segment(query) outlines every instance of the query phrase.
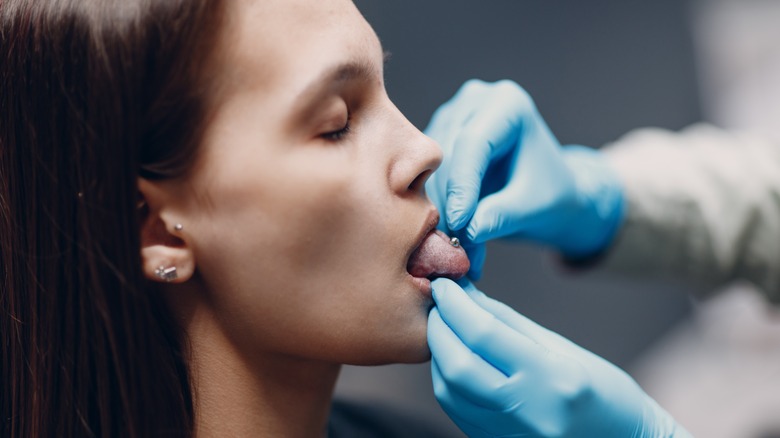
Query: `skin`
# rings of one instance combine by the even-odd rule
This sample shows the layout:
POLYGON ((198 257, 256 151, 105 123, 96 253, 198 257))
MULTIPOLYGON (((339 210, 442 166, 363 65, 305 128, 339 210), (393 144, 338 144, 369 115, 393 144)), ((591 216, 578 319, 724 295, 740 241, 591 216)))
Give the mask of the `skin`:
POLYGON ((178 279, 166 286, 167 297, 189 339, 198 436, 315 436, 323 434, 340 363, 366 365, 429 360, 426 338, 427 315, 432 303, 430 295, 405 269, 410 255, 436 211, 424 194, 424 182, 441 162, 440 147, 414 127, 389 100, 383 83, 383 51, 373 30, 349 0, 228 1, 228 15, 213 69, 216 88, 213 111, 195 166, 185 178, 160 182, 139 180, 139 188, 149 207, 143 231, 142 256, 146 275, 157 282, 154 271, 160 265, 177 267, 178 279), (335 135, 349 123, 349 131, 335 135))

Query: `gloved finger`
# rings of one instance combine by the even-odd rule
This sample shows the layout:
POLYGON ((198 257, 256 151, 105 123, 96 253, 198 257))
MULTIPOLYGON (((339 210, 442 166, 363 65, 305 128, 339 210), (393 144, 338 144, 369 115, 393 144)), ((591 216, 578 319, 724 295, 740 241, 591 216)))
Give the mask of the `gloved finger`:
POLYGON ((471 243, 463 245, 468 255, 470 263, 470 267, 467 275, 472 281, 477 281, 482 277, 482 273, 486 257, 486 246, 484 243, 476 244, 469 244, 471 243))
POLYGON ((550 331, 539 325, 527 317, 519 313, 509 306, 488 296, 481 292, 478 294, 470 294, 470 297, 481 307, 492 314, 505 324, 517 331, 527 336, 538 343, 545 344, 549 338, 550 331))
POLYGON ((484 426, 491 424, 478 417, 474 418, 473 412, 491 411, 480 406, 475 405, 470 401, 451 390, 445 379, 442 375, 436 360, 431 360, 431 371, 434 393, 438 402, 447 415, 451 418, 466 435, 471 438, 476 437, 492 437, 496 435, 488 431, 484 426))
POLYGON ((467 238, 479 242, 518 233, 529 227, 545 227, 546 213, 554 206, 563 200, 562 196, 563 187, 573 183, 571 175, 564 162, 558 141, 542 118, 535 113, 529 113, 524 121, 522 132, 513 151, 511 169, 506 181, 506 185, 480 200, 466 229, 467 238))
POLYGON ((542 326, 503 303, 492 298, 470 285, 470 289, 464 288, 472 299, 481 307, 492 314, 506 325, 523 334, 537 343, 553 350, 560 351, 569 351, 573 348, 581 348, 561 335, 542 326))
POLYGON ((487 295, 477 288, 473 283, 473 282, 468 279, 461 279, 456 282, 464 291, 471 299, 476 301, 476 298, 482 297, 487 295))
POLYGON ((488 96, 492 85, 479 80, 470 80, 463 84, 451 99, 439 107, 434 113, 425 131, 426 135, 437 141, 442 149, 444 157, 441 165, 428 181, 426 187, 430 197, 442 214, 442 221, 439 225, 439 229, 446 232, 452 231, 449 227, 448 213, 445 207, 447 195, 447 182, 449 178, 450 168, 453 157, 455 140, 459 137, 463 127, 467 125, 473 114, 483 106, 483 102, 488 96))
POLYGON ((522 204, 522 197, 514 190, 505 189, 488 196, 480 201, 466 229, 466 238, 473 243, 483 243, 489 240, 504 237, 518 233, 523 229, 523 218, 535 212, 533 206, 526 206, 522 204))
POLYGON ((467 348, 508 376, 515 374, 532 364, 535 358, 544 353, 540 346, 527 337, 508 326, 474 302, 459 285, 448 279, 441 278, 433 281, 433 296, 437 306, 438 312, 443 320, 467 348))
POLYGON ((443 146, 445 153, 449 153, 454 139, 461 128, 465 123, 480 106, 480 97, 481 89, 487 88, 487 84, 478 80, 469 80, 462 85, 450 100, 441 105, 433 114, 429 123, 424 132, 427 135, 438 142, 443 146))
POLYGON ((426 182, 426 192, 433 203, 441 213, 441 219, 437 228, 446 233, 451 233, 447 225, 446 208, 446 187, 453 148, 452 144, 459 133, 462 125, 452 120, 467 117, 467 114, 456 114, 456 112, 462 112, 467 109, 454 107, 451 103, 447 103, 437 110, 429 126, 426 130, 426 134, 438 143, 443 153, 443 159, 440 166, 426 182))
POLYGON ((506 154, 515 146, 520 147, 518 140, 526 127, 532 123, 534 117, 538 117, 532 100, 518 85, 504 80, 491 88, 489 98, 482 105, 481 111, 475 113, 456 140, 448 175, 446 207, 449 227, 453 230, 458 230, 464 227, 475 211, 483 180, 491 162, 506 154))
POLYGON ((442 181, 437 186, 443 195, 446 195, 446 186, 452 157, 454 153, 454 144, 462 129, 462 125, 454 123, 450 120, 446 122, 438 123, 436 128, 426 130, 425 134, 435 142, 441 149, 443 157, 442 163, 434 174, 440 176, 442 181))
POLYGON ((440 106, 433 114, 427 126, 423 132, 428 136, 441 143, 445 134, 450 132, 456 118, 456 112, 459 109, 454 106, 452 101, 448 101, 440 106))
MULTIPOLYGON (((478 113, 461 132, 454 145, 446 184, 447 196, 446 207, 449 227, 454 230, 462 229, 466 224, 473 214, 478 202, 481 188, 485 178, 490 178, 486 174, 491 162, 506 154, 510 146, 517 143, 517 138, 523 122, 510 120, 507 114, 491 110, 478 113)), ((497 110, 503 109, 499 103, 497 110)))
POLYGON ((440 372, 436 363, 432 361, 432 379, 434 383, 434 390, 437 400, 448 415, 469 437, 478 436, 486 436, 493 437, 499 435, 503 437, 526 436, 532 432, 526 423, 525 425, 523 412, 518 412, 524 403, 523 394, 514 393, 511 398, 496 404, 492 407, 486 407, 475 403, 455 391, 450 390, 440 372))
POLYGON ((428 342, 432 357, 439 365, 439 369, 444 380, 449 387, 474 399, 475 402, 486 404, 492 403, 490 396, 506 380, 506 376, 473 352, 466 346, 462 342, 443 321, 438 311, 435 307, 429 314, 428 329, 428 342))
POLYGON ((555 208, 568 200, 558 193, 555 188, 550 188, 547 193, 540 193, 543 188, 531 187, 529 179, 518 179, 505 188, 482 199, 479 204, 471 220, 465 230, 465 240, 475 243, 481 243, 498 238, 532 236, 539 243, 546 243, 548 228, 567 218, 557 211, 551 215, 555 208))

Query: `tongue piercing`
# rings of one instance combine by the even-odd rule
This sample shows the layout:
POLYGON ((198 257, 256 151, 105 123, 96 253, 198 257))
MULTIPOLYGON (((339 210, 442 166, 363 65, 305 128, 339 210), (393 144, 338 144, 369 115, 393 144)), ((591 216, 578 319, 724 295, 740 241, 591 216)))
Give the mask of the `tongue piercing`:
POLYGON ((171 282, 177 279, 178 277, 177 271, 176 267, 166 267, 162 265, 155 270, 155 275, 162 280, 167 282, 171 282))
POLYGON ((450 244, 454 247, 456 248, 460 247, 460 242, 458 238, 456 237, 452 237, 450 240, 450 244))

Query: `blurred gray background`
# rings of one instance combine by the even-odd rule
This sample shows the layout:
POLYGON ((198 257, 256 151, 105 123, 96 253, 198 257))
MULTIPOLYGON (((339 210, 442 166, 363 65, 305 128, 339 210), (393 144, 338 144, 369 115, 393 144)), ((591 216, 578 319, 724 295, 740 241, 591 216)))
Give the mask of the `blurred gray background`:
MULTIPOLYGON (((529 91, 551 128, 563 144, 575 143, 598 147, 637 127, 650 126, 678 129, 701 120, 689 4, 681 0, 632 1, 620 0, 559 0, 551 1, 507 0, 355 0, 391 55, 386 71, 387 87, 391 98, 415 125, 424 130, 433 111, 471 77, 487 80, 513 79, 529 91)), ((574 275, 562 273, 549 253, 525 245, 493 243, 489 246, 484 278, 477 286, 533 319, 624 367, 630 367, 642 352, 692 312, 685 286, 664 277, 650 282, 611 277, 597 271, 574 275)), ((432 394, 428 364, 367 368, 345 367, 336 392, 341 397, 383 401, 431 418, 456 436, 462 436, 441 411, 432 394)))

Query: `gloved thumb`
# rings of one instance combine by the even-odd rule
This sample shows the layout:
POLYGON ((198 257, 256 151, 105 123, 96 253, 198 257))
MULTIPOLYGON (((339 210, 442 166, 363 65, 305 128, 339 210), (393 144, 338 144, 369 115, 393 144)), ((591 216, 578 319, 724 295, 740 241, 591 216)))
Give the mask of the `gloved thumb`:
POLYGON ((448 178, 446 190, 446 215, 448 227, 454 231, 464 228, 474 213, 478 200, 486 165, 483 163, 477 163, 478 169, 469 168, 465 170, 459 158, 467 152, 463 153, 452 158, 453 161, 448 178))
POLYGON ((516 233, 522 226, 522 211, 518 211, 518 204, 517 195, 505 189, 486 197, 480 201, 473 216, 466 229, 466 237, 474 243, 483 243, 487 241, 516 233))

